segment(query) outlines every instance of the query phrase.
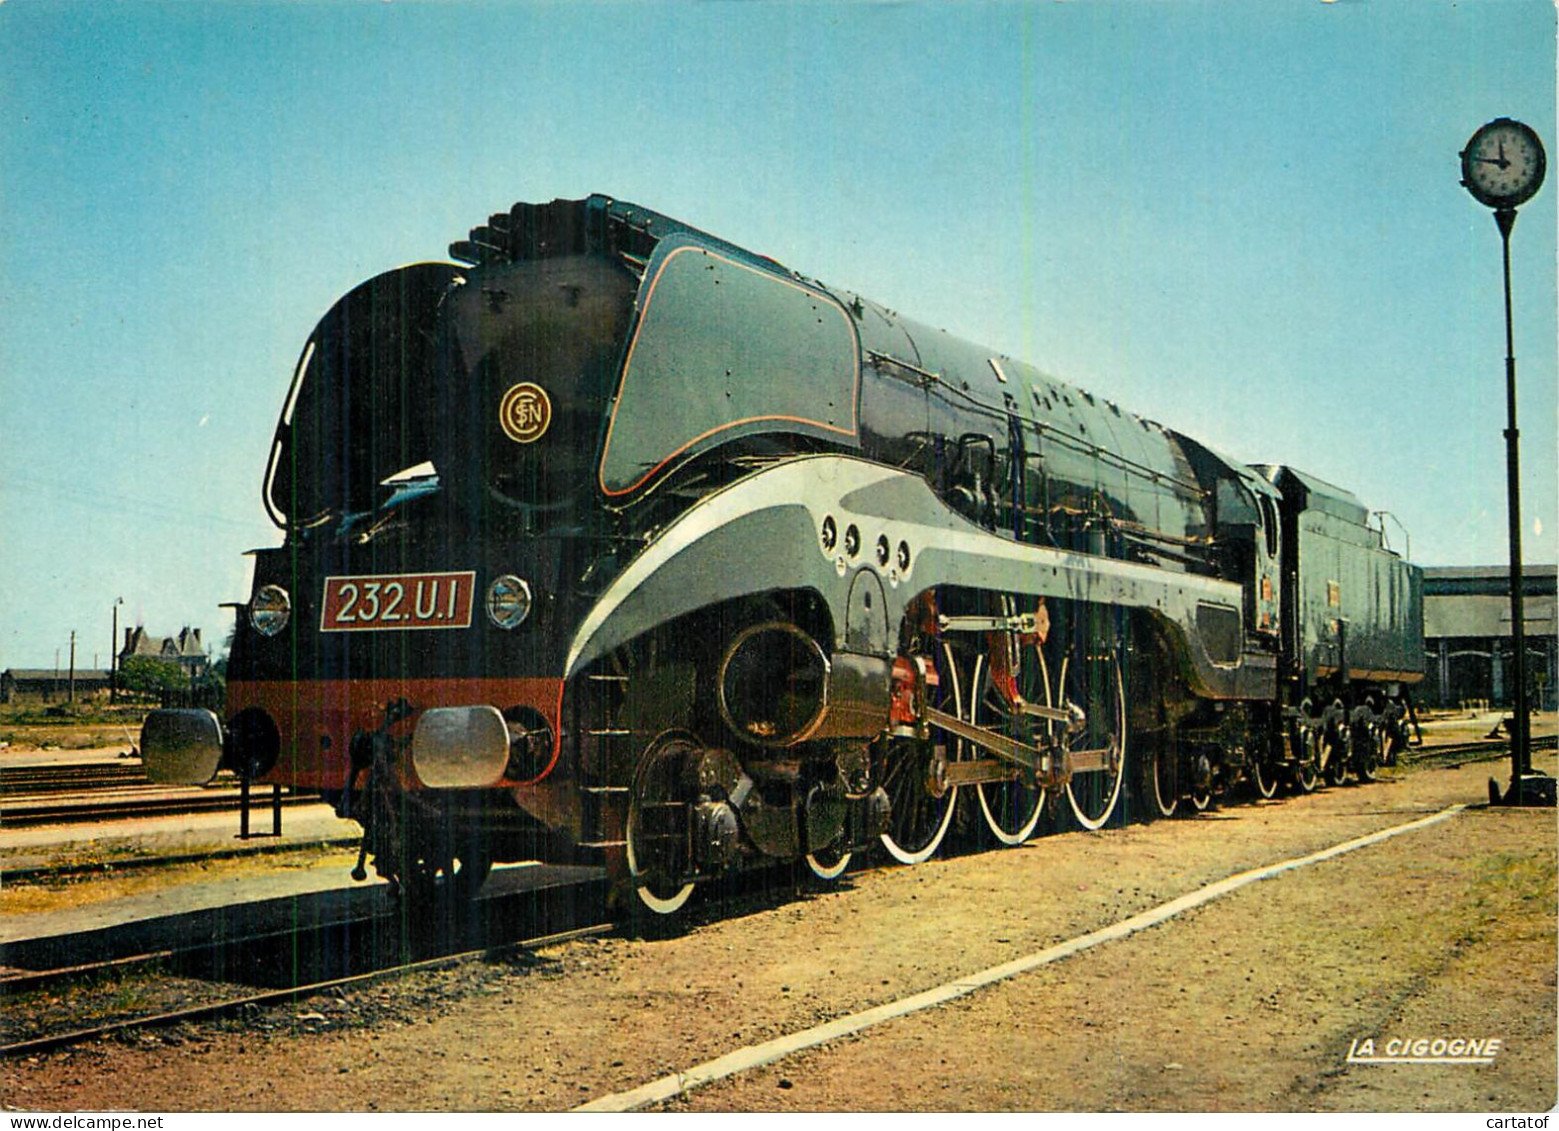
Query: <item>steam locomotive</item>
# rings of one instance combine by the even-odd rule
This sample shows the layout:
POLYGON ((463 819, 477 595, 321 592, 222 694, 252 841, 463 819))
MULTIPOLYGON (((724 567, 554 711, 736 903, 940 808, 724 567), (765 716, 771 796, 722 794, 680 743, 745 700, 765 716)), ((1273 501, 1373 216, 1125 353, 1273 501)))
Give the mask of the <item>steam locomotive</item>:
POLYGON ((1421 582, 1350 493, 1289 467, 1242 464, 1021 362, 958 339, 638 205, 602 196, 513 206, 450 247, 452 260, 403 266, 360 284, 327 312, 305 344, 274 436, 263 492, 283 544, 254 552, 253 588, 232 644, 226 711, 155 711, 142 734, 147 770, 160 781, 206 781, 225 766, 248 779, 316 790, 364 826, 363 854, 411 900, 472 895, 498 860, 602 862, 630 908, 675 913, 700 883, 756 863, 800 860, 826 880, 871 846, 906 864, 928 859, 956 824, 1005 845, 1025 841, 1047 816, 1085 828, 1207 805, 1216 794, 1373 778, 1407 741, 1408 690, 1423 674, 1421 582))

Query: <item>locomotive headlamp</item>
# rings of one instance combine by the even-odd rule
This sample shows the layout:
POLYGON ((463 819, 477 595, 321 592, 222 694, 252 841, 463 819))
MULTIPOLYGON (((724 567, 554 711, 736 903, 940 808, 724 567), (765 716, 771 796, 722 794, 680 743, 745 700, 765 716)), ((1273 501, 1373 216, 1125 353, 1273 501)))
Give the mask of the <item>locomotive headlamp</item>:
POLYGON ((269 583, 258 590, 249 604, 249 618, 254 629, 262 635, 272 637, 281 632, 289 622, 291 611, 290 597, 284 588, 269 583))
POLYGON ((532 608, 532 595, 528 584, 523 580, 512 575, 504 575, 492 581, 487 594, 487 613, 495 625, 506 630, 514 629, 526 620, 532 608))

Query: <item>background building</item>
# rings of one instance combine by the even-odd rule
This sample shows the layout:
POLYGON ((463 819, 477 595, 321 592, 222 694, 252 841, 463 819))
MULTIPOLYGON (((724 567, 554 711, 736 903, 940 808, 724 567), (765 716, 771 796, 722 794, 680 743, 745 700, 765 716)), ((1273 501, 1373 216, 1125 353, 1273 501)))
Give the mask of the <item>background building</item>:
MULTIPOLYGON (((1416 701, 1430 707, 1456 707, 1464 703, 1482 700, 1493 706, 1511 706, 1514 697, 1512 631, 1508 566, 1426 567, 1424 573, 1425 642, 1427 654, 1426 679, 1416 701)), ((1540 709, 1555 710, 1559 615, 1559 596, 1555 596, 1559 570, 1555 565, 1523 566, 1524 622, 1530 704, 1540 709)))
MULTIPOLYGON (((0 674, 0 703, 62 703, 67 701, 71 693, 72 679, 67 669, 9 669, 0 674)), ((77 701, 109 697, 110 673, 104 670, 90 669, 78 669, 74 674, 74 694, 77 701)))
POLYGON ((125 628, 124 646, 118 656, 119 666, 123 667, 125 660, 133 656, 148 656, 180 664, 192 679, 198 678, 205 673, 209 660, 203 648, 200 629, 186 626, 174 637, 150 637, 142 627, 125 628))

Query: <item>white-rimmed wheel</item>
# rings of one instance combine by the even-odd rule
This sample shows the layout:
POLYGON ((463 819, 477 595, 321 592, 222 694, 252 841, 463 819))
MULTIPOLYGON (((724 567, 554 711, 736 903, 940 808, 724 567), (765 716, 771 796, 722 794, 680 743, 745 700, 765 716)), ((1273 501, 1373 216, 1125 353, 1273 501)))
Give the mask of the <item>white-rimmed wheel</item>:
POLYGON ((1262 800, 1270 800, 1277 794, 1279 779, 1276 767, 1259 755, 1252 760, 1250 771, 1250 779, 1253 791, 1262 800))
POLYGON ((1178 744, 1169 731, 1161 731, 1151 739, 1145 742, 1140 732, 1135 744, 1138 760, 1142 767, 1143 792, 1150 807, 1148 815, 1159 818, 1172 818, 1179 808, 1181 768, 1178 744))
POLYGON ((1297 792, 1305 794, 1313 793, 1317 788, 1320 780, 1319 763, 1321 748, 1319 727, 1311 722, 1297 726, 1292 735, 1292 744, 1295 756, 1292 781, 1297 792))
POLYGON ((1381 752, 1381 761, 1383 766, 1395 766, 1402 750, 1406 749, 1409 741, 1408 718, 1405 704, 1399 701, 1392 701, 1382 721, 1381 752))
POLYGON ((1119 652, 1109 621, 1109 610, 1093 609, 1079 619, 1071 634, 1070 646, 1058 677, 1059 702, 1079 704, 1084 713, 1084 726, 1070 737, 1068 749, 1090 757, 1104 756, 1106 768, 1074 771, 1066 792, 1074 818, 1083 829, 1096 830, 1104 826, 1115 812, 1125 774, 1127 750, 1126 708, 1119 652))
POLYGON ((1340 735, 1327 728, 1321 728, 1319 740, 1320 744, 1317 762, 1320 767, 1324 781, 1330 786, 1341 786, 1347 782, 1349 771, 1348 765, 1350 740, 1346 733, 1340 735))
POLYGON ((1382 766, 1396 766, 1401 751, 1406 748, 1408 736, 1404 722, 1393 714, 1388 714, 1381 720, 1380 757, 1382 766))
POLYGON ((687 737, 669 733, 658 738, 644 755, 630 799, 625 826, 625 852, 628 878, 641 905, 657 915, 672 915, 681 909, 692 895, 695 885, 682 879, 689 872, 687 827, 688 808, 683 781, 683 754, 697 744, 687 737))
POLYGON ((1355 710, 1350 728, 1352 769, 1359 783, 1378 781, 1379 769, 1385 758, 1384 720, 1374 709, 1372 702, 1355 710))
MULTIPOLYGON (((934 728, 926 740, 897 738, 890 741, 884 753, 880 779, 890 801, 889 830, 881 834, 881 842, 892 859, 903 864, 918 864, 929 858, 940 846, 952 821, 959 789, 947 783, 947 763, 963 759, 963 741, 934 728)), ((964 717, 961 675, 952 646, 944 642, 933 653, 938 682, 930 705, 946 713, 964 717)))
POLYGON ((850 863, 852 856, 851 852, 843 850, 842 844, 834 845, 806 855, 805 862, 812 875, 823 881, 834 881, 844 874, 850 863))
MULTIPOLYGON (((1049 729, 1057 724, 1047 720, 1031 720, 1014 711, 1015 702, 1051 707, 1052 695, 1044 654, 1038 642, 1017 640, 1008 645, 1005 637, 994 646, 1008 648, 1007 672, 994 671, 988 652, 977 657, 971 681, 970 721, 978 726, 999 729, 1008 736, 1031 746, 1047 746, 1049 729), (1005 691, 998 684, 1005 679, 1011 682, 1005 691)), ((988 830, 998 842, 1009 847, 1021 844, 1033 834, 1043 811, 1045 789, 1014 777, 1008 780, 977 783, 976 792, 988 830)), ((1014 605, 1008 600, 1004 611, 1010 616, 1014 605)))

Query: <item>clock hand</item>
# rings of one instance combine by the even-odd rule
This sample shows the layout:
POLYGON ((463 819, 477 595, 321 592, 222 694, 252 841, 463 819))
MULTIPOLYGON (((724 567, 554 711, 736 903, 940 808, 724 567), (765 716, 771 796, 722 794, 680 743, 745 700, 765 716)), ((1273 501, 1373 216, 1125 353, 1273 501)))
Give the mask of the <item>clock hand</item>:
POLYGON ((1498 158, 1477 157, 1473 158, 1476 162, 1494 165, 1502 169, 1509 167, 1510 161, 1502 156, 1498 158))

